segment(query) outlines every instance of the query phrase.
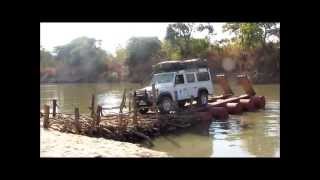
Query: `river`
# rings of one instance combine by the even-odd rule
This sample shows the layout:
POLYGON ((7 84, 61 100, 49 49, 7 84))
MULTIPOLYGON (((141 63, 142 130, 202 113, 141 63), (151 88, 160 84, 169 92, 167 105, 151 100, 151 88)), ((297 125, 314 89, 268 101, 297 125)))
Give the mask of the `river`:
MULTIPOLYGON (((280 84, 268 84, 266 85, 253 85, 257 95, 262 95, 266 97, 266 109, 255 112, 247 112, 240 115, 231 115, 228 121, 213 121, 208 129, 200 129, 196 127, 178 134, 173 134, 156 138, 153 140, 154 146, 152 149, 165 152, 174 157, 280 157, 280 84), (249 126, 245 128, 240 125, 244 121, 249 126)), ((133 89, 141 87, 137 84, 123 83, 112 83, 108 84, 100 83, 82 83, 80 84, 40 84, 40 108, 45 104, 52 104, 51 99, 57 99, 59 108, 57 112, 72 113, 75 106, 79 107, 80 113, 88 113, 91 99, 91 94, 96 93, 96 104, 100 104, 107 107, 119 106, 124 88, 133 89)), ((230 83, 235 95, 239 95, 243 93, 242 89, 234 83, 230 83)), ((215 95, 219 95, 221 90, 218 86, 214 86, 215 95)))

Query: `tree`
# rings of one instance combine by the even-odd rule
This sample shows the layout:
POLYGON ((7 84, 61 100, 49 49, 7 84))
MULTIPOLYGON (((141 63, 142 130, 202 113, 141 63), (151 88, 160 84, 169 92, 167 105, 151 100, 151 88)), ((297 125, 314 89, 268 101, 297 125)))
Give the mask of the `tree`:
POLYGON ((182 58, 189 58, 193 56, 191 52, 191 41, 192 33, 195 32, 203 32, 204 30, 208 30, 208 35, 212 35, 214 30, 212 26, 209 23, 204 25, 205 24, 185 23, 177 23, 173 24, 169 24, 167 28, 166 35, 165 39, 174 47, 177 47, 181 53, 182 58))
POLYGON ((129 76, 133 81, 138 82, 142 80, 146 75, 151 73, 151 67, 152 63, 151 62, 158 53, 161 47, 161 43, 159 39, 156 37, 134 37, 129 40, 126 50, 127 48, 127 54, 128 56, 126 60, 126 65, 128 65, 129 71, 129 76))
POLYGON ((240 32, 240 27, 241 23, 226 23, 223 27, 223 32, 227 32, 228 31, 237 35, 238 36, 240 32))
POLYGON ((263 41, 263 31, 259 26, 258 24, 254 23, 244 23, 240 25, 240 35, 241 33, 240 40, 241 46, 247 49, 256 47, 257 45, 263 41))
POLYGON ((66 45, 55 47, 55 51, 57 55, 57 59, 65 64, 66 68, 70 68, 70 70, 64 69, 64 74, 66 71, 71 72, 62 78, 69 78, 66 76, 71 76, 77 81, 84 81, 82 80, 90 81, 98 78, 98 75, 105 70, 105 64, 106 58, 108 54, 103 50, 96 45, 97 40, 90 38, 86 37, 82 37, 75 39, 66 45))
POLYGON ((178 47, 174 47, 169 41, 165 40, 162 44, 161 42, 161 51, 159 52, 161 57, 161 59, 176 60, 180 60, 182 58, 180 49, 178 47))
POLYGON ((41 48, 40 51, 40 67, 43 68, 50 67, 54 67, 56 64, 54 57, 50 52, 45 50, 45 48, 41 48))
POLYGON ((128 56, 127 51, 126 49, 121 47, 120 45, 119 47, 117 47, 115 54, 116 54, 115 59, 116 61, 120 63, 124 63, 128 56))
POLYGON ((260 41, 260 39, 262 44, 264 47, 267 43, 267 39, 271 36, 273 35, 280 39, 280 30, 279 23, 226 23, 223 27, 224 32, 228 31, 235 34, 237 36, 236 40, 242 39, 245 46, 247 46, 245 45, 251 46, 258 43, 252 42, 255 41, 260 41), (246 42, 251 42, 247 45, 246 42))
POLYGON ((209 49, 208 49, 210 44, 209 39, 195 39, 193 38, 189 41, 191 41, 191 54, 195 57, 205 58, 207 55, 207 53, 209 49))
POLYGON ((263 41, 265 46, 267 38, 271 36, 271 35, 275 35, 276 36, 280 39, 280 28, 277 27, 277 23, 258 23, 258 24, 263 30, 263 41))
POLYGON ((228 31, 234 33, 236 36, 235 41, 241 45, 239 46, 243 49, 250 49, 255 47, 261 43, 262 41, 263 43, 263 30, 259 25, 258 23, 228 23, 223 26, 223 30, 224 32, 228 31))

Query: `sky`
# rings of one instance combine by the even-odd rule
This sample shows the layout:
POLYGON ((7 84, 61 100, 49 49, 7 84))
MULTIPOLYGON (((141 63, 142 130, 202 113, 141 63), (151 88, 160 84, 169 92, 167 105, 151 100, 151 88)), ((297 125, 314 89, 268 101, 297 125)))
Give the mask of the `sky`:
MULTIPOLYGON (((55 46, 65 45, 73 40, 73 39, 84 36, 91 38, 94 38, 98 40, 102 40, 101 48, 110 53, 114 54, 118 46, 125 47, 128 41, 132 37, 137 37, 141 36, 146 37, 154 36, 158 37, 160 41, 164 40, 166 32, 166 27, 171 23, 40 23, 40 45, 46 49, 52 52, 55 46)), ((229 37, 231 34, 222 32, 222 27, 224 23, 212 23, 215 33, 218 33, 213 38, 213 40, 218 40, 229 37)), ((204 37, 204 34, 194 34, 194 37, 197 38, 204 37)))

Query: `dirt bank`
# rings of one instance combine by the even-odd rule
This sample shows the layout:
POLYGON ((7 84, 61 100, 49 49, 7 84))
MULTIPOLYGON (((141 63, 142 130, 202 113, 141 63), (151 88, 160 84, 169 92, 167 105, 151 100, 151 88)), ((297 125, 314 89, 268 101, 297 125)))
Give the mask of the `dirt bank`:
POLYGON ((93 138, 85 136, 60 132, 52 130, 45 130, 42 128, 40 128, 40 157, 169 157, 166 153, 150 150, 146 148, 140 147, 138 145, 130 143, 122 142, 100 138, 93 138))

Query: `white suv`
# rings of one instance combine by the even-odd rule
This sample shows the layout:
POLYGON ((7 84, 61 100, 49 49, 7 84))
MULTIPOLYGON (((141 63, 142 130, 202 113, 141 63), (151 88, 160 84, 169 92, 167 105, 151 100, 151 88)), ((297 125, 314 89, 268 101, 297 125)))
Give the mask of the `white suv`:
MULTIPOLYGON (((196 66, 181 66, 165 70, 165 72, 155 73, 150 84, 150 85, 135 92, 137 99, 137 104, 140 108, 140 113, 146 113, 152 104, 152 85, 154 82, 157 93, 156 101, 159 108, 160 112, 166 113, 173 110, 175 101, 180 107, 184 106, 187 101, 191 99, 191 95, 197 101, 199 105, 206 105, 208 102, 208 95, 213 95, 213 86, 212 82, 209 68, 206 66, 196 66)), ((183 61, 184 64, 188 64, 190 62, 195 62, 199 60, 189 60, 187 61, 183 61)), ((170 61, 171 66, 176 62, 170 61)), ((180 60, 177 64, 181 63, 180 60)))

